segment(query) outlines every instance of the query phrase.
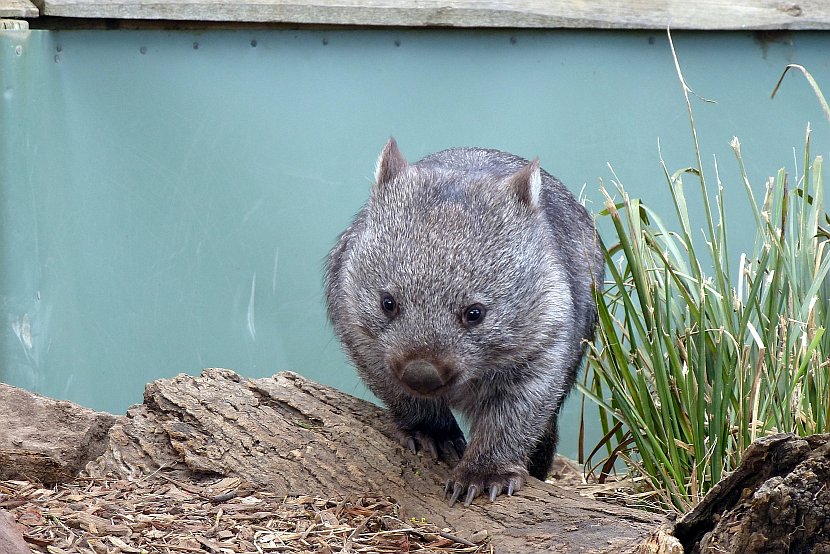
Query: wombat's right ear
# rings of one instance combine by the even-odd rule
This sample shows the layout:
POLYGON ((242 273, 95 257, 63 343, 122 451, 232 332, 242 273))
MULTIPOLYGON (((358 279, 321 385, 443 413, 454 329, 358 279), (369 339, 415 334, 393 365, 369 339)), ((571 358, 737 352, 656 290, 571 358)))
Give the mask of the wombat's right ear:
POLYGON ((381 186, 386 183, 391 181, 402 172, 405 171, 409 164, 399 150, 396 142, 394 138, 390 138, 383 150, 377 162, 375 177, 375 186, 381 186))
POLYGON ((534 209, 539 209, 540 205, 541 189, 542 183, 539 159, 535 159, 526 166, 507 178, 507 182, 508 186, 518 198, 523 203, 534 209))

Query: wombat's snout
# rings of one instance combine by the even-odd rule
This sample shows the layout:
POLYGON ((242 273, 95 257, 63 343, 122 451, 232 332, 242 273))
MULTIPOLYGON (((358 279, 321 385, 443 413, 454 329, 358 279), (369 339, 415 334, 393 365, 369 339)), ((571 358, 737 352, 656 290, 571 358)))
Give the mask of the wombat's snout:
POLYGON ((396 360, 391 364, 394 371, 402 384, 416 393, 428 396, 437 392, 451 380, 454 373, 447 365, 436 361, 418 357, 410 359, 396 360))
POLYGON ((401 374, 401 380, 408 386, 414 390, 423 394, 428 394, 441 387, 444 383, 437 368, 431 363, 425 360, 418 359, 409 362, 405 365, 401 374))

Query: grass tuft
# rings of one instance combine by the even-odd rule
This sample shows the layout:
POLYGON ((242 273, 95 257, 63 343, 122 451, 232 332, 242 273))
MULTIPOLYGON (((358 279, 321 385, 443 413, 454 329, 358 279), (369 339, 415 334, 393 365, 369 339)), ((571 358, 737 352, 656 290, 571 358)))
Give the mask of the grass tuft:
MULTIPOLYGON (((686 512, 726 473, 737 466, 745 449, 756 437, 788 431, 802 435, 830 432, 830 279, 830 222, 825 211, 821 156, 811 158, 809 126, 805 141, 803 175, 791 176, 782 169, 767 181, 763 198, 756 199, 745 170, 738 138, 730 143, 738 164, 738 177, 746 192, 746 208, 754 215, 754 251, 736 255, 728 250, 729 227, 722 196, 723 187, 716 167, 717 192, 712 197, 702 167, 689 94, 672 44, 676 67, 688 108, 697 166, 671 172, 660 158, 675 211, 670 215, 656 213, 639 199, 631 197, 615 174, 610 187, 601 187, 606 203, 601 215, 611 219, 615 236, 603 245, 609 276, 604 293, 597 296, 599 319, 597 338, 590 351, 590 369, 580 389, 599 406, 604 436, 594 453, 605 452, 604 461, 587 460, 602 480, 621 459, 656 506, 686 512), (689 217, 686 186, 691 183, 701 196, 705 218, 702 233, 689 217)), ((830 112, 818 86, 805 69, 797 67, 807 76, 830 120, 830 112)))

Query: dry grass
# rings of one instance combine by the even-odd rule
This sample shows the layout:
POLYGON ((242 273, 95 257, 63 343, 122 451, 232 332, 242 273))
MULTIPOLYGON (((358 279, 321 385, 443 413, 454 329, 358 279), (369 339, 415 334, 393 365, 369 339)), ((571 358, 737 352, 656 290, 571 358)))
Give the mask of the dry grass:
POLYGON ((397 503, 389 497, 369 496, 326 499, 308 496, 283 496, 252 490, 240 479, 228 478, 197 484, 179 482, 157 476, 136 481, 79 478, 70 483, 51 488, 25 481, 0 481, 0 510, 7 510, 21 526, 25 540, 35 552, 58 554, 146 553, 177 554, 194 552, 224 554, 237 553, 364 552, 368 553, 427 552, 462 553, 493 552, 485 530, 463 538, 455 536, 452 529, 441 529, 426 520, 406 519, 397 503))

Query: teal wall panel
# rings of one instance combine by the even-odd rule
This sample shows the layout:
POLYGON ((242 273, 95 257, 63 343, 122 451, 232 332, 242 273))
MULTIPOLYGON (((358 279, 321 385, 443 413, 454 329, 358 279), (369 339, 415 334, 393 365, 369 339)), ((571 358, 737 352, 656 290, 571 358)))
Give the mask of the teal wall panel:
MULTIPOLYGON (((411 160, 452 145, 492 146, 534 158, 577 192, 584 189, 593 210, 599 207, 598 180, 611 178, 608 162, 632 192, 667 208, 668 196, 658 158, 658 138, 670 169, 693 164, 687 114, 664 34, 638 32, 398 30, 243 30, 235 31, 37 31, 0 34, 0 289, 4 326, 0 343, 0 381, 116 413, 139 401, 146 381, 211 366, 230 367, 247 376, 265 376, 287 368, 355 394, 366 395, 327 326, 321 292, 321 273, 326 252, 367 196, 376 155, 391 134, 411 160)), ((718 104, 694 103, 705 163, 717 156, 729 206, 740 207, 744 195, 728 144, 734 134, 741 138, 750 172, 758 187, 782 165, 793 166, 793 148, 801 149, 806 121, 813 121, 815 153, 827 152, 828 126, 806 84, 795 76, 785 82, 780 98, 769 100, 770 91, 787 62, 803 63, 830 89, 830 34, 785 35, 776 42, 759 42, 753 34, 676 34, 675 41, 690 86, 718 104)), ((577 403, 570 402, 562 428, 575 429, 577 403)), ((567 433, 562 450, 574 456, 575 433, 567 433)), ((749 215, 734 209, 735 225, 750 224, 749 215)), ((749 239, 734 232, 736 248, 749 239)))

